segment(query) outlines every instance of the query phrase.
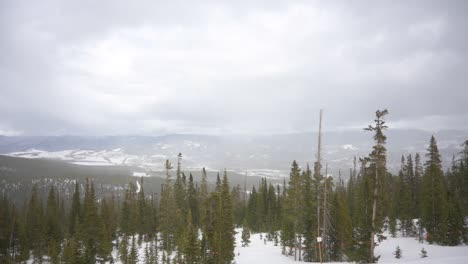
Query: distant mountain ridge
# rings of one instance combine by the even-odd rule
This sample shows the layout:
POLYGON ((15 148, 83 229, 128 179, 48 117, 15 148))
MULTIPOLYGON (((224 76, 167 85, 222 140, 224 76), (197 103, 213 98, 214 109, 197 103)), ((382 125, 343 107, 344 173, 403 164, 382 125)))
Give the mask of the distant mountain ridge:
MULTIPOLYGON (((317 139, 317 133, 313 132, 303 133, 268 135, 226 135, 222 136, 204 135, 178 134, 162 136, 18 136, 12 137, 0 136, 0 153, 17 157, 59 159, 82 165, 91 165, 94 161, 98 165, 123 165, 138 166, 157 170, 162 168, 163 162, 168 159, 175 163, 178 152, 183 153, 183 165, 190 168, 210 167, 216 170, 226 168, 241 172, 252 173, 252 171, 277 170, 279 174, 286 175, 292 160, 297 160, 302 166, 315 162, 317 139)), ((356 130, 323 132, 323 149, 324 165, 328 164, 331 172, 337 175, 339 168, 345 178, 352 165, 353 156, 365 156, 370 152, 373 144, 371 133, 356 130)), ((424 158, 425 150, 431 136, 430 132, 419 130, 403 130, 391 129, 387 131, 388 167, 391 172, 398 172, 401 155, 413 154, 417 152, 424 158)), ((438 132, 434 134, 437 140, 445 165, 449 164, 453 156, 460 152, 462 142, 468 139, 468 131, 447 130, 438 132)))

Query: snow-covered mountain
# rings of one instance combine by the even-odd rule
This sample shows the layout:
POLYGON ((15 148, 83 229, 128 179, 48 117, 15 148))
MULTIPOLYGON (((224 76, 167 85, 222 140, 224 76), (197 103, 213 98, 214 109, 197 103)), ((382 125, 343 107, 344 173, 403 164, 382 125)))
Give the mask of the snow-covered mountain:
MULTIPOLYGON (((195 170, 205 167, 217 170, 227 169, 251 176, 280 177, 287 176, 290 165, 294 159, 302 165, 311 164, 315 161, 317 141, 317 133, 297 133, 291 134, 254 136, 238 135, 215 136, 203 135, 172 135, 151 137, 147 136, 108 136, 94 137, 72 136, 38 137, 10 137, 0 136, 0 153, 11 156, 29 158, 57 159, 80 165, 122 165, 140 167, 146 170, 162 170, 164 162, 167 158, 175 164, 179 152, 183 154, 183 167, 188 170, 195 170)), ((336 175, 340 169, 344 177, 347 176, 349 168, 353 167, 353 157, 366 155, 370 152, 373 144, 371 134, 360 131, 334 131, 323 133, 323 140, 324 144, 323 151, 324 162, 329 166, 329 172, 336 175)), ((418 130, 389 130, 387 134, 388 166, 390 171, 395 172, 399 169, 400 155, 414 154, 418 152, 424 157, 431 133, 418 130)), ((468 131, 442 131, 435 134, 445 165, 449 165, 453 155, 460 152, 462 142, 468 139, 468 131)))

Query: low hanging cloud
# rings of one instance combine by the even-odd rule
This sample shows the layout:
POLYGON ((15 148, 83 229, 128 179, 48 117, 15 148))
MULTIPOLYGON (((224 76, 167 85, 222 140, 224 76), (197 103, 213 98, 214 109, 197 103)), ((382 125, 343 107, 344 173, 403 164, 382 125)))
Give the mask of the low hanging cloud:
POLYGON ((468 72, 467 58, 468 42, 465 34, 467 5, 465 1, 436 2, 416 1, 408 3, 356 1, 331 5, 328 1, 235 1, 209 1, 161 3, 157 1, 138 2, 131 5, 125 1, 43 1, 39 2, 3 1, 0 5, 0 112, 0 134, 50 135, 75 134, 79 135, 189 133, 215 134, 230 133, 282 133, 316 130, 319 109, 325 108, 325 129, 346 129, 361 128, 372 121, 375 109, 390 109, 389 124, 397 128, 438 129, 468 129, 468 114, 464 107, 468 93, 466 87, 468 72))

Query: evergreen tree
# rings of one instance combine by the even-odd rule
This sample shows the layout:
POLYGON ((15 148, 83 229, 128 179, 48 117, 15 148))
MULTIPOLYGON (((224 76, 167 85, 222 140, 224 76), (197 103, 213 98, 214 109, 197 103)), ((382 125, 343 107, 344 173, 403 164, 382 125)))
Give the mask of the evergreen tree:
POLYGON ((282 234, 281 240, 284 247, 289 247, 290 253, 294 254, 296 260, 301 257, 298 251, 301 246, 299 243, 298 236, 300 229, 303 204, 302 195, 301 189, 302 189, 301 171, 296 161, 293 161, 290 174, 290 179, 288 185, 284 206, 282 234))
POLYGON ((248 227, 247 221, 245 219, 244 222, 242 232, 241 239, 242 237, 242 247, 247 247, 250 243, 250 231, 248 227))
POLYGON ((258 213, 257 207, 258 203, 257 192, 255 186, 253 186, 248 200, 246 217, 247 219, 248 225, 254 232, 260 230, 257 218, 257 211, 258 213))
POLYGON ((348 204, 346 200, 347 195, 343 180, 340 178, 334 195, 333 204, 333 215, 332 219, 333 231, 331 235, 334 239, 333 244, 334 248, 333 249, 334 260, 339 261, 347 261, 349 257, 353 250, 353 246, 352 231, 353 229, 348 204))
POLYGON ((422 222, 428 233, 427 240, 431 243, 436 242, 434 243, 446 244, 447 221, 448 213, 448 209, 446 189, 442 168, 441 159, 435 138, 432 135, 426 156, 428 159, 425 164, 425 169, 422 184, 422 222))
POLYGON ((218 243, 221 243, 220 248, 220 260, 224 263, 228 263, 232 261, 234 257, 235 237, 234 238, 235 233, 234 229, 233 212, 232 198, 231 197, 229 184, 228 180, 227 171, 225 170, 222 182, 220 196, 220 202, 218 217, 221 220, 218 226, 217 231, 219 238, 218 243))
POLYGON ((145 246, 144 254, 145 264, 153 264, 153 263, 151 259, 151 255, 150 250, 152 250, 152 246, 151 248, 150 243, 147 243, 145 246))
POLYGON ((199 250, 200 250, 198 238, 198 233, 196 229, 194 227, 192 223, 192 217, 190 211, 187 218, 187 227, 185 237, 185 243, 183 249, 184 259, 185 263, 189 264, 193 264, 200 263, 199 260, 199 250))
POLYGON ((316 196, 313 185, 312 173, 308 164, 306 169, 303 173, 303 187, 302 198, 304 205, 302 217, 303 217, 303 229, 304 243, 303 260, 307 262, 312 262, 316 253, 314 249, 315 249, 315 243, 317 235, 316 230, 316 196))
POLYGON ((44 231, 44 221, 43 223, 44 214, 42 200, 38 195, 37 185, 34 185, 31 196, 28 206, 26 223, 28 227, 28 236, 29 238, 33 256, 33 263, 43 263, 43 257, 46 252, 46 237, 44 231))
POLYGON ((85 252, 84 253, 84 260, 87 264, 95 261, 99 243, 98 239, 101 233, 101 222, 98 214, 98 210, 95 193, 94 184, 92 181, 90 184, 87 178, 84 200, 84 206, 83 215, 84 215, 82 231, 83 231, 83 239, 85 252))
POLYGON ((385 145, 386 141, 386 137, 383 132, 387 127, 384 119, 388 112, 386 109, 382 111, 378 110, 376 112, 375 126, 370 125, 364 130, 376 132, 373 137, 376 144, 373 146, 373 150, 370 155, 371 166, 373 167, 374 175, 370 177, 369 181, 372 191, 371 232, 368 239, 370 240, 368 261, 372 263, 377 260, 374 255, 375 242, 374 239, 375 234, 380 232, 383 218, 382 214, 384 211, 384 205, 386 190, 382 189, 386 186, 385 180, 387 176, 386 165, 386 149, 385 145))
POLYGON ((394 257, 398 259, 402 258, 402 251, 400 247, 398 245, 397 247, 394 253, 392 253, 396 256, 394 257))
POLYGON ((118 251, 120 261, 124 264, 126 264, 130 263, 129 259, 128 244, 128 236, 124 234, 121 241, 120 240, 118 251))
POLYGON ((135 264, 139 263, 138 258, 138 251, 137 246, 135 240, 135 236, 132 236, 131 248, 130 251, 127 262, 129 264, 135 264))
POLYGON ((113 248, 112 237, 113 239, 112 233, 114 226, 113 221, 113 217, 110 209, 111 205, 108 204, 107 199, 103 199, 101 205, 101 218, 107 221, 101 221, 101 228, 98 239, 99 243, 98 244, 98 248, 97 253, 98 259, 102 264, 112 259, 111 253, 113 248))
POLYGON ((176 206, 172 184, 170 172, 172 166, 168 159, 165 164, 166 174, 166 179, 162 189, 160 204, 159 215, 160 230, 161 234, 162 248, 170 254, 174 248, 174 236, 176 231, 174 224, 174 220, 177 216, 176 211, 176 206))
POLYGON ((56 239, 51 239, 48 244, 48 248, 49 262, 52 264, 59 264, 60 246, 56 239))
POLYGON ((399 174, 398 210, 398 217, 400 220, 400 229, 403 235, 404 236, 409 236, 412 232, 412 206, 411 201, 412 203, 411 197, 412 199, 411 190, 411 174, 412 174, 409 170, 405 161, 404 156, 401 156, 401 168, 399 174))
POLYGON ((75 181, 75 189, 73 194, 71 207, 68 219, 69 221, 69 232, 70 236, 74 234, 75 232, 75 227, 76 229, 75 223, 80 223, 81 221, 81 206, 79 189, 79 185, 77 181, 75 181))
MULTIPOLYGON (((418 206, 419 206, 418 202, 419 198, 418 195, 419 183, 416 177, 415 172, 413 159, 411 154, 409 154, 406 159, 406 169, 408 182, 409 186, 410 198, 409 215, 410 219, 418 218, 419 217, 418 210, 419 212, 418 206)), ((415 235, 415 230, 410 230, 412 231, 411 235, 415 235)))
POLYGON ((84 263, 81 258, 80 250, 79 247, 79 243, 76 238, 77 237, 73 237, 66 240, 65 240, 63 252, 61 260, 61 263, 68 264, 79 264, 84 263))
POLYGON ((174 185, 174 195, 176 204, 175 211, 176 217, 172 219, 172 223, 174 227, 174 235, 175 245, 179 247, 183 247, 183 238, 185 231, 185 221, 184 221, 187 217, 188 206, 187 197, 186 183, 185 178, 185 174, 181 171, 181 167, 182 153, 178 153, 178 158, 176 174, 176 179, 174 185))
POLYGON ((192 216, 192 220, 191 220, 195 228, 200 226, 200 217, 198 195, 196 190, 195 187, 193 177, 191 172, 189 175, 189 179, 187 191, 187 197, 189 208, 190 215, 192 216))
POLYGON ((50 263, 58 263, 58 258, 60 251, 60 246, 58 241, 62 240, 61 239, 61 232, 59 222, 59 210, 58 208, 59 204, 56 190, 53 185, 49 191, 47 199, 46 210, 46 235, 48 250, 48 254, 50 258, 50 263))

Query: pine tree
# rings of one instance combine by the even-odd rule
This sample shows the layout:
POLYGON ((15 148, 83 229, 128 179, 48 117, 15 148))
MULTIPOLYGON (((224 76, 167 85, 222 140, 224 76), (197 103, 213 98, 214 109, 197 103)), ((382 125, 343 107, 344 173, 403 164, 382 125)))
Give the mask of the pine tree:
MULTIPOLYGON (((419 183, 416 178, 413 159, 411 154, 409 154, 406 159, 406 169, 410 195, 410 202, 409 213, 410 219, 413 219, 418 217, 418 198, 419 200, 418 193, 419 183)), ((411 235, 415 236, 415 230, 411 230, 411 235)))
POLYGON ((80 250, 79 247, 79 243, 76 238, 77 237, 73 237, 68 239, 67 239, 64 244, 63 255, 62 253, 61 263, 68 264, 79 264, 84 263, 81 258, 80 250))
POLYGON ((200 248, 198 238, 198 233, 196 229, 194 227, 192 223, 192 217, 190 211, 189 212, 187 219, 187 225, 185 237, 185 241, 183 249, 183 252, 185 263, 189 264, 195 264, 199 263, 199 252, 200 248))
POLYGON ((46 235, 48 250, 48 254, 50 258, 50 263, 58 263, 58 258, 60 251, 59 241, 61 240, 61 230, 59 229, 60 225, 59 226, 58 196, 55 188, 52 186, 49 191, 47 199, 46 212, 46 235))
POLYGON ((101 228, 100 230, 101 224, 98 213, 98 210, 93 182, 89 183, 89 179, 87 179, 84 200, 84 208, 83 215, 84 213, 83 226, 83 239, 85 247, 84 260, 89 263, 95 261, 96 256, 98 249, 98 242, 97 238, 100 234, 101 228))
POLYGON ((18 262, 23 262, 27 261, 30 257, 29 239, 27 235, 26 219, 26 215, 24 211, 26 207, 26 205, 24 205, 23 210, 19 215, 18 213, 17 230, 17 236, 18 242, 16 243, 18 246, 18 250, 17 248, 16 253, 15 260, 18 262))
POLYGON ((242 247, 247 247, 250 243, 250 231, 248 227, 247 221, 245 219, 244 222, 242 232, 241 239, 242 237, 242 247))
POLYGON ((137 232, 139 235, 139 245, 141 242, 141 238, 142 238, 144 234, 149 233, 150 229, 150 220, 148 217, 148 213, 146 212, 149 212, 145 195, 144 188, 144 181, 142 176, 140 179, 140 189, 137 195, 137 202, 136 200, 137 206, 136 218, 137 226, 137 232))
POLYGON ((59 262, 60 246, 57 241, 58 240, 53 239, 49 241, 48 249, 49 261, 52 264, 58 264, 59 262))
POLYGON ((397 224, 396 220, 400 217, 400 213, 401 203, 400 194, 402 182, 402 177, 400 176, 392 176, 389 178, 388 185, 388 191, 389 191, 392 203, 391 202, 390 207, 388 213, 388 225, 389 231, 392 237, 396 237, 397 233, 397 224))
POLYGON ((144 253, 145 264, 153 264, 152 260, 151 259, 151 254, 152 246, 151 248, 150 243, 146 243, 144 253))
POLYGON ((247 211, 246 216, 248 224, 248 225, 254 232, 260 230, 257 218, 257 214, 258 210, 257 209, 258 203, 257 192, 255 186, 253 186, 249 196, 247 207, 247 211))
POLYGON ((130 252, 128 258, 128 264, 135 264, 139 263, 138 258, 138 251, 137 246, 135 240, 135 236, 132 236, 132 239, 130 252))
POLYGON ((187 199, 187 195, 185 175, 181 170, 181 166, 182 154, 178 153, 178 158, 176 174, 176 179, 174 185, 174 194, 176 205, 175 211, 176 217, 172 219, 173 224, 174 228, 174 235, 175 245, 179 247, 183 247, 183 238, 185 231, 185 221, 183 221, 187 218, 188 204, 187 199))
POLYGON ((333 250, 335 257, 334 255, 334 260, 341 261, 345 261, 349 259, 349 257, 353 250, 353 244, 352 233, 353 229, 348 204, 346 200, 347 195, 343 180, 340 177, 338 183, 334 196, 333 203, 333 231, 331 235, 334 239, 332 244, 336 248, 333 250))
POLYGON ((196 191, 192 174, 191 172, 189 175, 189 180, 187 190, 187 198, 189 207, 189 211, 192 217, 192 222, 195 228, 200 226, 200 219, 199 204, 197 191, 196 191))
POLYGON ((392 253, 396 256, 394 257, 398 259, 402 258, 402 251, 400 247, 398 245, 397 247, 394 253, 392 253))
POLYGON ((118 252, 120 261, 124 264, 126 264, 130 263, 129 261, 128 242, 128 236, 127 236, 124 234, 119 244, 118 252))
POLYGON ((447 218, 447 232, 445 236, 445 243, 450 246, 454 246, 459 245, 462 241, 464 232, 466 232, 464 218, 462 214, 461 203, 460 199, 456 199, 454 192, 449 191, 447 194, 447 203, 448 207, 447 218))
POLYGON ((436 242, 434 243, 446 244, 447 221, 448 211, 446 189, 444 178, 442 170, 441 159, 435 138, 432 135, 430 142, 426 155, 428 159, 425 164, 425 170, 422 184, 422 193, 423 197, 422 202, 422 222, 428 233, 427 240, 431 243, 436 242))
POLYGON ((452 246, 460 244, 464 238, 464 234, 467 231, 464 224, 463 205, 465 197, 463 197, 464 193, 463 188, 462 190, 464 184, 463 179, 463 161, 461 161, 458 166, 454 156, 452 160, 452 165, 451 170, 447 172, 446 176, 447 182, 447 199, 448 207, 447 228, 447 232, 446 236, 448 245, 452 246))
POLYGON ((220 207, 218 207, 219 212, 217 217, 221 220, 217 231, 219 235, 219 239, 218 243, 221 243, 220 248, 221 259, 223 263, 228 263, 232 261, 234 257, 235 239, 234 235, 235 235, 233 216, 233 208, 232 201, 227 173, 225 169, 221 186, 220 195, 220 207))
POLYGON ((170 256, 170 252, 174 249, 174 236, 176 231, 174 225, 174 220, 177 217, 176 212, 176 206, 172 184, 170 172, 172 166, 168 159, 165 164, 166 174, 166 179, 164 184, 162 188, 162 191, 160 203, 159 218, 161 237, 162 247, 170 256))
POLYGON ((370 178, 370 182, 372 190, 372 197, 371 232, 369 238, 370 242, 369 251, 369 257, 368 261, 372 263, 376 261, 374 254, 375 243, 374 238, 375 234, 380 232, 381 222, 383 220, 382 213, 384 209, 383 206, 384 196, 386 191, 382 188, 386 186, 385 181, 387 175, 386 166, 386 150, 385 145, 386 141, 386 137, 383 132, 388 128, 385 124, 384 117, 389 113, 386 109, 382 111, 378 110, 376 112, 375 126, 370 125, 364 130, 369 131, 374 131, 375 133, 373 138, 376 144, 373 146, 373 150, 370 155, 374 172, 374 176, 370 178))
POLYGON ((418 236, 420 243, 424 239, 423 236, 423 231, 422 218, 421 220, 422 214, 422 202, 423 198, 422 191, 422 185, 423 169, 420 156, 419 153, 416 153, 414 163, 414 167, 415 185, 418 188, 415 188, 415 208, 416 206, 415 212, 416 218, 418 218, 417 226, 418 228, 418 236))
POLYGON ((35 263, 43 263, 43 257, 46 252, 46 237, 44 231, 44 224, 43 220, 44 218, 44 214, 42 200, 38 195, 37 185, 34 185, 27 209, 26 223, 28 227, 28 238, 29 236, 34 262, 35 263))
POLYGON ((75 232, 75 227, 76 229, 75 223, 79 222, 78 223, 78 225, 81 221, 81 205, 80 200, 79 185, 77 181, 75 181, 75 190, 73 194, 71 207, 68 219, 69 221, 69 232, 70 236, 74 234, 75 232))
POLYGON ((402 156, 401 161, 401 167, 399 175, 399 191, 398 196, 399 206, 398 210, 399 214, 398 214, 400 221, 400 229, 403 235, 403 236, 407 236, 413 234, 412 225, 412 189, 411 184, 412 172, 408 167, 405 161, 404 156, 402 156))
POLYGON ((308 164, 306 169, 303 173, 302 180, 303 178, 302 189, 303 187, 302 195, 302 199, 304 203, 303 213, 302 215, 304 243, 303 260, 307 262, 313 261, 316 253, 314 244, 315 244, 317 234, 316 231, 316 195, 314 191, 313 181, 312 177, 312 173, 308 164))
POLYGON ((105 219, 105 221, 101 221, 101 231, 98 238, 99 241, 97 254, 101 262, 106 262, 112 259, 111 253, 113 248, 113 244, 112 241, 114 236, 113 235, 115 228, 115 222, 113 212, 113 200, 109 201, 105 197, 102 201, 100 208, 101 215, 101 219, 105 219))
MULTIPOLYGON (((290 174, 290 179, 288 184, 287 193, 285 200, 283 218, 282 236, 281 238, 283 246, 290 248, 290 252, 294 254, 296 260, 298 259, 298 250, 301 245, 299 245, 298 236, 300 229, 301 212, 303 204, 302 195, 302 188, 301 171, 296 161, 293 161, 290 174)), ((301 258, 300 254, 299 258, 301 258)))

